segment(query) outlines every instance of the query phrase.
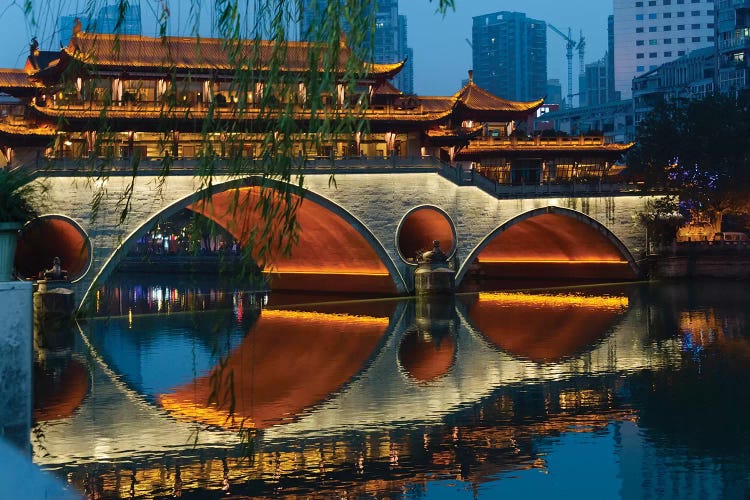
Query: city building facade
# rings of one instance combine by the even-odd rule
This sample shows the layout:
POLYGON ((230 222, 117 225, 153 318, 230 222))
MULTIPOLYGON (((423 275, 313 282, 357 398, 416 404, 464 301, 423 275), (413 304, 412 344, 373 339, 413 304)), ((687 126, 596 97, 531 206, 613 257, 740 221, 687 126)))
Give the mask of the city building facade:
POLYGON ((636 126, 642 121, 658 102, 666 100, 685 99, 702 99, 712 94, 716 90, 714 85, 716 68, 716 60, 714 47, 706 47, 694 51, 673 61, 661 65, 655 69, 633 79, 632 96, 633 94, 634 121, 636 126))
POLYGON ((686 55, 696 49, 714 45, 715 37, 715 4, 713 0, 614 0, 614 47, 615 89, 624 100, 632 96, 632 81, 634 77, 655 69, 660 65, 686 55))
POLYGON ((601 104, 553 111, 542 117, 553 125, 554 130, 570 135, 575 136, 582 134, 600 134, 608 142, 628 142, 634 140, 635 134, 633 115, 633 104, 632 100, 608 101, 601 104))
POLYGON ((735 93, 743 89, 750 88, 750 0, 717 0, 716 4, 717 16, 716 28, 717 70, 717 79, 718 89, 723 93, 735 93))
MULTIPOLYGON (((413 75, 413 52, 408 46, 408 24, 405 16, 398 14, 398 0, 378 0, 375 15, 375 29, 372 61, 376 63, 388 63, 405 60, 404 70, 395 77, 392 83, 395 87, 407 94, 414 94, 413 75)), ((300 39, 310 41, 310 34, 314 32, 313 28, 325 15, 325 0, 304 0, 302 4, 302 11, 300 19, 300 39)), ((348 32, 350 28, 348 21, 342 17, 341 21, 344 32, 348 32)))
POLYGON ((142 34, 141 6, 139 1, 129 1, 121 15, 119 4, 106 5, 100 8, 96 16, 87 16, 73 15, 59 16, 59 37, 61 46, 67 46, 77 20, 82 24, 83 29, 89 32, 112 34, 138 35, 142 34))
POLYGON ((477 84, 495 94, 516 100, 533 100, 546 95, 547 79, 547 41, 546 34, 547 26, 544 21, 528 18, 522 13, 504 11, 473 17, 472 39, 473 67, 477 84))

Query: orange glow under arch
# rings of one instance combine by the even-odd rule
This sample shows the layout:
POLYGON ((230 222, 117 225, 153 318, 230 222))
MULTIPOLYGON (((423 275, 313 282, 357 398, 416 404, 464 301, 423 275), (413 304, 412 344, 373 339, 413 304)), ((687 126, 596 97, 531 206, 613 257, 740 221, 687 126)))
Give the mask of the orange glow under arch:
MULTIPOLYGON (((273 264, 272 285, 273 289, 331 292, 361 292, 392 294, 397 293, 396 285, 384 263, 371 244, 344 218, 318 203, 292 195, 293 201, 300 204, 297 212, 298 240, 289 257, 278 251, 268 257, 273 264)), ((256 208, 262 188, 255 186, 229 190, 213 195, 209 206, 201 202, 194 203, 187 208, 207 217, 228 230, 230 234, 244 245, 248 243, 253 229, 261 225, 261 214, 256 208), (234 206, 243 207, 235 211, 234 206)))
POLYGON ((440 339, 435 339, 428 336, 423 336, 415 329, 406 333, 399 348, 399 358, 401 365, 405 372, 418 382, 431 382, 447 374, 455 362, 456 344, 454 338, 448 334, 440 339))
POLYGON ((469 317, 472 324, 493 344, 509 354, 541 363, 556 362, 581 352, 603 337, 627 310, 629 300, 625 297, 614 296, 550 295, 517 293, 479 293, 479 300, 469 307, 469 317))
POLYGON ((54 257, 60 257, 63 269, 67 270, 70 281, 82 276, 89 267, 91 256, 90 244, 86 235, 81 228, 71 220, 62 216, 49 215, 33 219, 22 230, 18 240, 15 256, 15 265, 17 272, 21 277, 29 279, 37 278, 41 272, 52 267, 54 257))
POLYGON ((635 274, 627 259, 612 241, 597 228, 568 215, 552 212, 532 216, 512 225, 492 239, 481 251, 477 258, 478 264, 486 275, 493 278, 557 278, 626 280, 635 278, 635 274))
POLYGON ((261 429, 293 419, 302 411, 326 399, 362 370, 388 328, 389 318, 299 311, 265 310, 239 347, 231 353, 223 370, 215 369, 208 375, 176 388, 171 392, 158 396, 159 404, 176 417, 234 429, 241 425, 261 429), (228 404, 208 404, 209 396, 215 388, 221 395, 229 388, 225 382, 217 386, 216 380, 226 380, 231 375, 233 381, 235 404, 234 420, 229 418, 228 404))
POLYGON ((455 242, 454 231, 450 220, 443 212, 434 207, 424 206, 415 209, 406 215, 398 230, 398 249, 403 259, 407 260, 415 257, 418 252, 432 249, 434 240, 439 240, 442 251, 448 255, 452 254, 455 248, 455 242))

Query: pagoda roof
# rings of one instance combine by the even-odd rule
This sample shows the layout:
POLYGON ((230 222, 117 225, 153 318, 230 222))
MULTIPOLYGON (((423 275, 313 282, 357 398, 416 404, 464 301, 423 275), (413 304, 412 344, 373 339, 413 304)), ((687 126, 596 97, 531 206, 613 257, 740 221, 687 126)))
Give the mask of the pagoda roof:
MULTIPOLYGON (((235 73, 239 65, 230 61, 226 40, 218 38, 174 37, 162 37, 158 38, 136 35, 88 33, 80 30, 72 36, 68 46, 62 49, 61 56, 95 67, 99 71, 150 71, 162 73, 169 68, 208 72, 235 73)), ((320 69, 325 52, 332 50, 329 45, 308 42, 290 41, 284 46, 283 71, 300 73, 309 72, 316 55, 320 69)), ((279 49, 274 41, 241 40, 239 50, 239 60, 248 62, 246 67, 259 71, 270 71, 274 52, 279 49)), ((405 60, 389 64, 361 63, 362 72, 372 78, 383 79, 394 77, 403 67, 405 60)), ((336 71, 344 71, 349 60, 354 57, 348 47, 341 45, 338 52, 336 71)))
POLYGON ((399 96, 403 96, 403 92, 387 81, 382 81, 375 87, 373 91, 373 95, 399 96))
POLYGON ((54 136, 57 130, 52 124, 15 124, 0 122, 0 133, 10 136, 28 136, 49 137, 54 136))
POLYGON ((514 119, 525 118, 541 106, 545 102, 543 98, 533 101, 527 102, 513 101, 501 98, 476 85, 470 77, 469 82, 453 96, 456 102, 455 106, 457 114, 482 121, 502 121, 509 118, 514 119))
MULTIPOLYGON (((126 120, 122 123, 132 122, 143 126, 146 120, 157 122, 164 119, 191 120, 205 118, 210 110, 207 106, 186 107, 152 106, 111 105, 106 108, 107 118, 115 120, 126 120)), ((379 124, 410 127, 415 125, 436 124, 449 118, 451 109, 439 111, 385 110, 374 107, 367 109, 360 117, 373 122, 373 127, 379 124)), ((103 107, 94 105, 62 106, 58 107, 30 104, 33 110, 46 119, 63 117, 67 120, 91 120, 100 118, 103 107)), ((212 116, 220 120, 255 120, 262 117, 269 118, 268 110, 262 112, 257 108, 250 108, 241 112, 231 107, 213 109, 212 116)), ((311 110, 300 109, 293 116, 294 120, 305 121, 312 119, 311 110)), ((351 116, 350 112, 345 111, 335 111, 330 115, 333 119, 351 116)))
POLYGON ((465 147, 474 139, 482 133, 484 127, 481 123, 471 127, 460 127, 456 128, 442 127, 428 129, 424 131, 424 136, 431 145, 440 146, 453 146, 458 145, 465 147))
POLYGON ((30 79, 28 74, 24 70, 18 69, 0 69, 0 92, 6 93, 15 97, 28 96, 33 95, 35 89, 39 86, 38 82, 30 79))
POLYGON ((477 140, 473 141, 456 156, 460 159, 473 160, 490 157, 519 156, 526 156, 530 155, 539 157, 564 156, 580 157, 585 156, 595 156, 618 157, 633 147, 635 143, 606 143, 603 138, 595 137, 573 137, 563 141, 554 140, 517 140, 507 139, 477 140))
POLYGON ((28 77, 30 76, 23 70, 19 69, 6 69, 2 68, 0 71, 0 91, 6 92, 8 90, 23 88, 24 89, 35 88, 39 85, 28 77))

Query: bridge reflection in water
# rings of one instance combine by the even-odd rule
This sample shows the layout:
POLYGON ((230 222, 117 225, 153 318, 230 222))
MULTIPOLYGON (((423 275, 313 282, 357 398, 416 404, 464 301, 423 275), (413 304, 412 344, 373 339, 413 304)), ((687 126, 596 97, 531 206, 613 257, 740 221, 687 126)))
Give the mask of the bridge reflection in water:
MULTIPOLYGON (((174 312, 179 307, 153 303, 154 313, 94 320, 84 327, 66 370, 58 374, 79 390, 57 391, 56 401, 38 392, 37 432, 34 442, 36 462, 67 475, 79 489, 97 488, 111 496, 164 494, 176 489, 219 490, 228 484, 234 494, 323 493, 345 488, 350 492, 386 494, 408 488, 423 488, 429 479, 457 477, 477 486, 504 471, 549 468, 539 440, 571 432, 607 431, 611 425, 634 425, 638 412, 628 403, 621 379, 681 364, 685 345, 677 338, 653 343, 640 292, 634 287, 607 291, 479 293, 438 305, 401 301, 322 303, 279 308, 273 302, 298 302, 300 298, 260 300, 254 294, 214 293, 213 310, 194 314, 174 312), (84 365, 88 373, 82 378, 76 369, 84 365)), ((192 294, 185 292, 153 294, 179 306, 192 294)), ((118 297, 134 297, 133 290, 121 289, 118 297)))

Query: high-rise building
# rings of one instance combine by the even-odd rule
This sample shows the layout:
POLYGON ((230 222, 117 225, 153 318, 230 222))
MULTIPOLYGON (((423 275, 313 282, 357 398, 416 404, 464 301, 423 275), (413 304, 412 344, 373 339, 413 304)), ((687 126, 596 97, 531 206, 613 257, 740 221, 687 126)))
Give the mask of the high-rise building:
MULTIPOLYGON (((378 0, 377 5, 377 11, 375 15, 375 32, 374 53, 371 60, 376 63, 391 63, 407 59, 404 70, 395 77, 392 84, 407 95, 413 93, 413 65, 412 50, 408 47, 407 36, 407 21, 405 16, 398 14, 398 0, 378 0)), ((308 40, 311 33, 310 28, 324 16, 325 4, 327 0, 304 0, 302 14, 300 21, 300 38, 308 40)), ((343 32, 349 32, 349 25, 346 20, 342 18, 343 32)))
POLYGON ((717 15, 716 30, 716 37, 718 84, 719 91, 723 93, 733 93, 750 87, 750 0, 719 0, 716 4, 717 15))
POLYGON ((133 34, 138 35, 142 34, 141 10, 139 2, 129 1, 121 17, 119 4, 106 5, 99 9, 96 17, 71 15, 59 16, 59 33, 61 45, 68 45, 77 19, 80 23, 83 30, 88 32, 112 34, 116 32, 120 34, 133 34), (118 21, 121 21, 118 28, 118 21))
POLYGON ((694 50, 714 44, 714 0, 614 0, 614 42, 615 90, 621 93, 623 99, 630 98, 633 78, 646 72, 654 70, 660 65, 685 55, 694 50))
POLYGON ((606 54, 607 70, 608 101, 617 101, 621 99, 620 93, 616 91, 615 84, 615 54, 614 31, 614 16, 610 15, 608 18, 608 49, 606 54))
POLYGON ((546 95, 545 102, 547 104, 554 104, 561 105, 563 97, 562 96, 562 85, 559 79, 549 79, 547 83, 545 95, 546 95))
POLYGON ((609 101, 609 80, 607 60, 607 55, 603 59, 592 63, 586 64, 584 71, 579 80, 579 100, 580 106, 594 106, 603 104, 609 101))
POLYGON ((474 79, 477 84, 490 92, 513 100, 532 101, 545 95, 547 83, 547 57, 546 22, 528 18, 522 13, 503 11, 474 17, 472 30, 474 79))

